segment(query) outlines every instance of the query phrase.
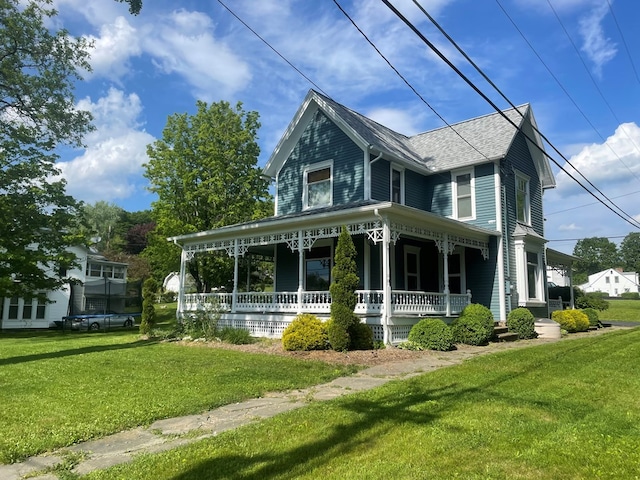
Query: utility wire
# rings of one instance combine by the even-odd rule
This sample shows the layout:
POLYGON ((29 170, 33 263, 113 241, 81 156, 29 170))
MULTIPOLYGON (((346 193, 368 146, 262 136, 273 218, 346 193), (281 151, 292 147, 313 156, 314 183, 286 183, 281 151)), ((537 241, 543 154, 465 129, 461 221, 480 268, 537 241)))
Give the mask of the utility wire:
MULTIPOLYGON (((569 41, 581 62, 586 72, 597 91, 618 125, 622 125, 622 123, 605 97, 588 67, 583 57, 569 33, 553 5, 550 0, 546 0, 548 4, 569 41)), ((614 150, 611 146, 595 127, 589 122, 600 137, 603 142, 609 149, 636 179, 640 181, 640 177, 634 172, 630 168, 614 150)), ((621 130, 630 141, 638 152, 640 154, 640 148, 624 128, 621 130)))
MULTIPOLYGON (((430 21, 474 68, 499 94, 502 98, 514 108, 521 116, 524 120, 524 116, 501 90, 468 55, 443 28, 422 6, 417 0, 412 1, 430 21)), ((608 201, 635 222, 635 219, 627 214, 575 167, 535 125, 531 125, 538 135, 547 142, 556 153, 570 166, 586 181, 608 201)), ((554 159, 541 149, 542 153, 559 166, 554 159)), ((563 169, 570 177, 577 181, 575 178, 570 175, 563 169)), ((598 201, 604 204, 599 198, 598 201)))
POLYGON ((637 82, 640 84, 640 78, 637 71, 624 36, 622 32, 612 7, 611 2, 607 0, 608 7, 617 29, 619 33, 633 71, 637 82))
POLYGON ((312 80, 294 65, 286 58, 276 49, 244 21, 232 10, 221 0, 217 0, 220 5, 222 6, 257 37, 292 68, 304 78, 311 84, 320 92, 324 95, 330 98, 330 96, 312 80))
MULTIPOLYGON (((561 210, 556 211, 549 213, 545 213, 545 217, 577 209, 589 206, 591 206, 599 204, 601 202, 591 202, 593 203, 585 204, 581 205, 561 210)), ((617 196, 612 197, 610 198, 616 199, 636 194, 640 193, 640 191, 636 191, 617 196)))
MULTIPOLYGON (((613 207, 607 204, 586 187, 575 177, 570 173, 555 159, 545 152, 543 148, 508 117, 505 113, 464 74, 431 42, 392 4, 387 0, 382 0, 383 3, 416 34, 425 44, 477 93, 488 103, 493 107, 495 111, 499 114, 518 131, 522 133, 540 152, 548 158, 586 191, 621 219, 630 224, 635 228, 640 228, 640 225, 633 218, 610 200, 608 201, 621 211, 616 211, 613 207)), ((579 171, 572 166, 588 182, 592 185, 579 171)), ((600 193, 607 199, 606 195, 600 193)))
POLYGON ((342 7, 337 0, 333 0, 334 3, 343 14, 352 24, 371 46, 378 54, 396 74, 433 113, 460 138, 469 146, 483 157, 488 160, 488 157, 480 151, 466 139, 450 124, 439 114, 436 110, 412 85, 396 68, 359 27, 347 12, 342 7))

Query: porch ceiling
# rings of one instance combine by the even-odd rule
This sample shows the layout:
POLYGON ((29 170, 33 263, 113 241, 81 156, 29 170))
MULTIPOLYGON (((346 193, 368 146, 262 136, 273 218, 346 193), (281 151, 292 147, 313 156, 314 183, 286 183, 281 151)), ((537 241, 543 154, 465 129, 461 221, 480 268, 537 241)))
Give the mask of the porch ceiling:
POLYGON ((231 255, 238 239, 241 249, 241 256, 248 249, 256 246, 286 243, 292 248, 297 247, 301 231, 305 248, 310 248, 315 239, 337 237, 343 224, 347 226, 351 234, 367 234, 376 244, 379 239, 374 232, 381 230, 383 218, 387 219, 395 239, 402 235, 443 241, 446 233, 449 242, 483 250, 487 250, 489 239, 493 236, 500 236, 499 232, 477 227, 428 212, 390 202, 364 202, 359 204, 314 210, 286 216, 276 216, 252 222, 228 226, 213 230, 167 238, 189 252, 225 250, 231 255))

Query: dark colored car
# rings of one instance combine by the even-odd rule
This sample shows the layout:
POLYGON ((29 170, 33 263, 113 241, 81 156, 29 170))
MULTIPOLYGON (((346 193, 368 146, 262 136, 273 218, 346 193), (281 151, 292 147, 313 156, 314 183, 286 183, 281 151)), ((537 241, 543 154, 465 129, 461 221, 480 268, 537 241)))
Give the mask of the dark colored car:
POLYGON ((89 330, 94 331, 119 327, 132 328, 135 324, 135 314, 125 313, 118 313, 111 311, 93 311, 71 316, 63 317, 64 324, 74 330, 89 330))

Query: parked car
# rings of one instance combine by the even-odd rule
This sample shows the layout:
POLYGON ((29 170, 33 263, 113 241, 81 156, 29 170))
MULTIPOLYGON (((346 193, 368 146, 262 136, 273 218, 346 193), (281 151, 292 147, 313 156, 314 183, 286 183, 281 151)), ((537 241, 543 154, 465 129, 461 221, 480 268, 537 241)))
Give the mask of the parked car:
POLYGON ((63 317, 64 325, 74 330, 85 330, 96 331, 102 329, 108 329, 116 327, 132 328, 135 324, 135 316, 140 314, 124 313, 119 313, 111 311, 105 311, 99 310, 76 315, 63 317))

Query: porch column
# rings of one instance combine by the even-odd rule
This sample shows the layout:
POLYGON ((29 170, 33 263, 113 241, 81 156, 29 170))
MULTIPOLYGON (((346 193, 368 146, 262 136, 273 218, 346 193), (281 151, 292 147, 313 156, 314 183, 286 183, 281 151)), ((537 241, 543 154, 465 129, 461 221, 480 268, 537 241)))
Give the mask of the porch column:
POLYGON ((231 311, 233 314, 236 310, 238 289, 238 282, 239 260, 239 251, 238 240, 237 237, 234 241, 234 281, 233 285, 232 302, 231 311))
POLYGON ((180 323, 184 308, 184 299, 186 272, 187 253, 183 248, 181 252, 180 268, 179 277, 179 289, 177 303, 176 318, 180 323))
POLYGON ((389 321, 391 314, 391 293, 392 295, 390 279, 390 254, 389 250, 390 246, 390 229, 388 217, 384 217, 383 220, 382 261, 383 267, 383 276, 382 280, 383 298, 382 318, 383 330, 383 341, 385 345, 390 344, 391 342, 389 327, 389 321))
POLYGON ((302 313, 303 307, 303 301, 304 279, 304 249, 303 232, 301 229, 298 233, 298 242, 299 264, 299 272, 298 297, 298 305, 297 312, 298 314, 302 313))
POLYGON ((444 233, 443 252, 444 259, 443 264, 443 271, 444 277, 443 282, 446 306, 446 318, 451 316, 450 289, 449 288, 449 267, 448 263, 449 257, 449 245, 448 234, 444 233))
POLYGON ((572 264, 570 264, 568 268, 569 270, 568 274, 569 273, 568 277, 569 277, 570 298, 570 305, 571 309, 575 309, 574 297, 573 280, 572 268, 572 264))

